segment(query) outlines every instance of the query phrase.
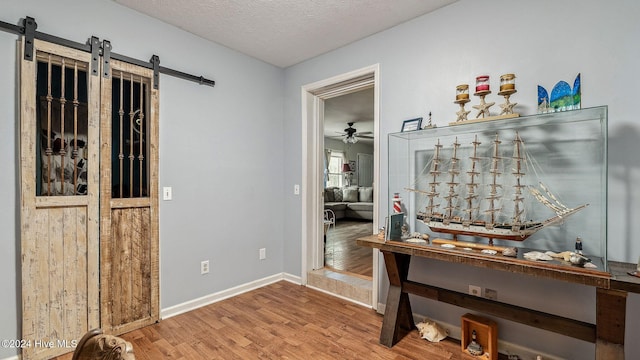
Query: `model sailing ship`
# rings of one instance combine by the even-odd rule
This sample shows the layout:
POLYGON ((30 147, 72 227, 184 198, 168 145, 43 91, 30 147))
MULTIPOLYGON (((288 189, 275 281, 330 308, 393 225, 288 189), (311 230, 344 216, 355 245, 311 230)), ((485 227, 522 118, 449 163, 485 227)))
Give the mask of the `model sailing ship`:
POLYGON ((524 184, 526 170, 530 166, 529 158, 524 151, 524 143, 517 132, 513 141, 513 151, 510 174, 503 174, 501 167, 503 160, 500 150, 501 141, 496 133, 490 157, 480 157, 477 150, 481 144, 476 134, 473 142, 464 184, 460 184, 461 162, 458 156, 459 144, 457 137, 452 146, 450 158, 444 160, 441 155, 443 146, 438 139, 434 149, 434 156, 422 175, 427 177, 426 191, 415 189, 406 189, 426 197, 427 204, 424 212, 418 210, 417 218, 428 226, 434 232, 454 234, 454 239, 459 235, 465 235, 489 238, 489 244, 493 246, 493 239, 522 241, 543 228, 561 222, 569 216, 585 208, 588 204, 570 208, 563 204, 540 181, 539 188, 524 184), (543 220, 526 220, 526 201, 535 201, 552 210, 556 215, 543 220), (510 182, 513 193, 507 201, 504 190, 510 182), (489 161, 488 174, 481 174, 482 164, 489 161), (446 160, 449 168, 444 169, 446 160))

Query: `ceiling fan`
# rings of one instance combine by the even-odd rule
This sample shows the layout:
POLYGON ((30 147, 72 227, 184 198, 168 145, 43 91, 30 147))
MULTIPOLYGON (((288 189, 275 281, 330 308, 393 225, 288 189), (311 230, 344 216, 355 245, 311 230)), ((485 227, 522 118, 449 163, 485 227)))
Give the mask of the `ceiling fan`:
POLYGON ((357 132, 357 129, 353 128, 354 122, 348 122, 347 124, 348 126, 341 135, 344 138, 342 139, 344 143, 350 143, 354 144, 358 141, 358 137, 362 138, 366 138, 373 139, 373 134, 371 131, 365 132, 357 132))

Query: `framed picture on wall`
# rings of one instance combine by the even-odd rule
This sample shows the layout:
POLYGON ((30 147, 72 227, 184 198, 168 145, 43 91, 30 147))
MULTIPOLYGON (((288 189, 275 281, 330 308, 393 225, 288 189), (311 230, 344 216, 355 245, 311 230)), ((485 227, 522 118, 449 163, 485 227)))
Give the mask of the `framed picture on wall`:
POLYGON ((421 124, 423 117, 413 119, 407 120, 406 119, 403 123, 402 127, 401 132, 413 131, 421 129, 421 124))
POLYGON ((356 160, 350 160, 349 163, 350 168, 352 172, 355 172, 357 169, 356 164, 356 160))

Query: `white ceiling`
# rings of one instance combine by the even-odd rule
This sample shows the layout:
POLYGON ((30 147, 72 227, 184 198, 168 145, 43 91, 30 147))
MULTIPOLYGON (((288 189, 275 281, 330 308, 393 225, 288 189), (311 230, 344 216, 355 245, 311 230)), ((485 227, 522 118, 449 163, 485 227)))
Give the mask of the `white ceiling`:
POLYGON ((440 8, 458 0, 114 0, 115 2, 204 38, 280 67, 287 67, 343 46, 440 8))

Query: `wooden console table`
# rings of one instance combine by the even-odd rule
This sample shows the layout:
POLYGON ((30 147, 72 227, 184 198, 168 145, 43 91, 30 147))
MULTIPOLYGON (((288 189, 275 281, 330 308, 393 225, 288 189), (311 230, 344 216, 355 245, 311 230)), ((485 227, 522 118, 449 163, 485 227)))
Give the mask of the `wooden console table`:
POLYGON ((395 241, 384 241, 374 235, 357 239, 357 245, 380 249, 384 256, 386 268, 390 284, 380 337, 380 344, 391 347, 409 331, 415 328, 408 294, 412 294, 466 308, 597 344, 596 345, 596 359, 624 359, 624 350, 626 299, 628 292, 640 293, 640 278, 627 275, 627 271, 635 269, 635 264, 629 264, 608 262, 610 274, 602 271, 566 266, 560 266, 539 262, 444 248, 431 245, 418 245, 395 241), (427 258, 510 272, 592 286, 596 288, 596 324, 592 324, 471 295, 408 280, 409 263, 412 256, 427 258))

